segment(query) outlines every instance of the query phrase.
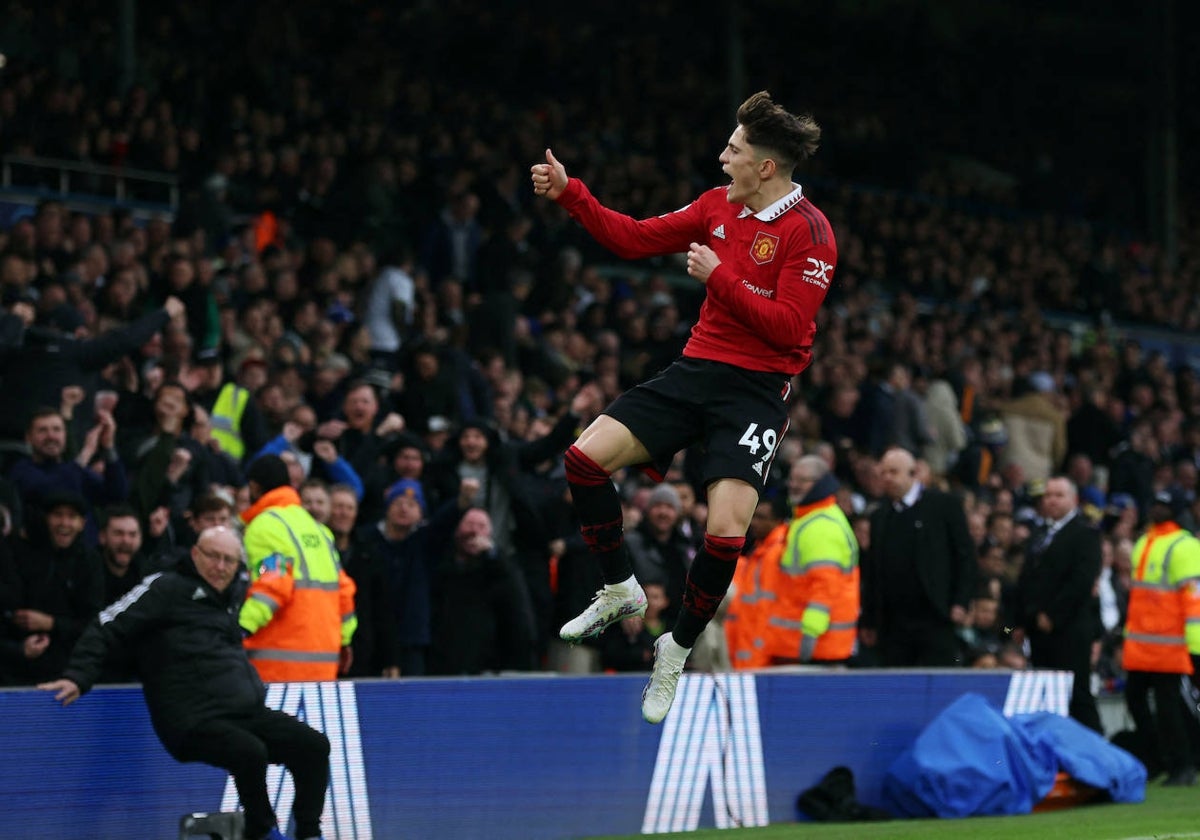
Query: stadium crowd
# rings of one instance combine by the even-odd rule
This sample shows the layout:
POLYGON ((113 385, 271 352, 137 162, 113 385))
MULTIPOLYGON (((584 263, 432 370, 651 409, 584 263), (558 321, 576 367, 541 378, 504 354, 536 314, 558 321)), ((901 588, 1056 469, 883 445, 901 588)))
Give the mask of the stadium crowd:
MULTIPOLYGON (((663 66, 666 48, 635 39, 616 57, 610 91, 593 101, 567 96, 572 76, 548 74, 545 95, 523 103, 518 83, 551 59, 527 56, 495 77, 496 97, 479 98, 414 38, 404 63, 387 64, 384 44, 400 23, 321 13, 266 44, 237 16, 202 21, 188 3, 153 16, 153 36, 173 49, 144 47, 145 82, 117 95, 106 77, 71 73, 66 64, 103 66, 93 51, 112 38, 101 17, 44 22, 77 31, 58 67, 13 61, 0 78, 0 151, 156 171, 178 176, 184 200, 173 214, 78 208, 51 198, 13 216, 0 237, 3 539, 0 543, 0 684, 30 684, 57 676, 83 626, 149 572, 171 565, 207 526, 230 522, 248 506, 245 470, 261 452, 282 455, 307 509, 330 529, 359 593, 353 676, 477 673, 513 669, 649 670, 654 638, 672 623, 706 510, 685 452, 659 486, 635 472, 620 475, 628 542, 651 609, 580 649, 557 645, 557 626, 580 611, 601 583, 572 518, 561 455, 573 436, 613 398, 679 355, 702 296, 671 260, 617 266, 552 203, 531 201, 527 171, 552 138, 610 205, 639 216, 675 208, 718 176, 706 115, 724 113, 693 59, 651 85, 632 66, 663 66), (217 37, 266 47, 249 65, 209 67, 203 43, 217 37), (341 32, 358 46, 320 62, 308 45, 341 32), (688 124, 665 104, 694 96, 700 118, 688 124), (456 504, 464 478, 480 482, 469 516, 456 504), (640 102, 634 113, 608 99, 640 102)), ((1032 213, 954 172, 931 165, 904 189, 855 186, 850 144, 831 139, 833 163, 819 164, 812 187, 840 245, 836 278, 821 312, 813 362, 793 388, 791 420, 766 483, 764 516, 776 524, 792 517, 788 471, 806 453, 825 460, 863 552, 871 550, 870 514, 888 499, 880 461, 893 446, 914 454, 918 479, 961 500, 977 565, 965 617, 955 625, 962 666, 1028 668, 1017 586, 1045 513, 1039 506, 1049 479, 1068 476, 1102 547, 1090 610, 1091 666, 1099 685, 1121 689, 1120 646, 1133 569, 1132 549, 1161 493, 1185 529, 1200 523, 1200 385, 1193 367, 1122 337, 1115 322, 1200 329, 1196 239, 1186 239, 1174 270, 1156 244, 1068 214, 1032 213)), ((830 110, 826 136, 870 137, 874 115, 817 102, 830 110)), ((738 654, 712 633, 692 667, 726 667, 738 654)), ((877 664, 875 647, 859 643, 850 664, 877 664)), ((131 677, 126 664, 112 663, 111 680, 131 677)))

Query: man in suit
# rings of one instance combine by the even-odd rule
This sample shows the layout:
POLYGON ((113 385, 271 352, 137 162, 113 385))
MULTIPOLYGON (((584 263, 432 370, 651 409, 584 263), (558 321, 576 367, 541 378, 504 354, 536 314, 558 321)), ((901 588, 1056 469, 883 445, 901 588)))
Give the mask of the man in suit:
POLYGON ((1030 643, 1033 667, 1069 670, 1075 674, 1069 712, 1072 717, 1098 732, 1102 732, 1098 711, 1090 689, 1091 649, 1095 629, 1099 624, 1092 592, 1101 567, 1101 536, 1078 511, 1078 494, 1074 483, 1061 475, 1047 480, 1041 506, 1044 522, 1032 535, 1018 582, 1018 623, 1030 643))
POLYGON ((860 639, 866 646, 876 646, 884 667, 950 667, 964 664, 954 628, 963 624, 975 582, 976 560, 963 506, 954 496, 924 486, 917 479, 916 461, 909 451, 896 447, 886 450, 879 464, 886 498, 871 516, 871 540, 862 563, 863 614, 860 621, 860 639))

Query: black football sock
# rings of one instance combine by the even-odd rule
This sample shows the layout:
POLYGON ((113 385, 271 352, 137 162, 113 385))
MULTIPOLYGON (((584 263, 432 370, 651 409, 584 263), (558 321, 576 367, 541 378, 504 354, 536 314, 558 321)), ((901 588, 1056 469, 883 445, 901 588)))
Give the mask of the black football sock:
POLYGON ((603 578, 606 584, 620 583, 628 579, 633 573, 628 551, 623 538, 623 516, 619 496, 609 474, 574 445, 565 452, 566 477, 571 490, 574 507, 581 524, 581 535, 590 552, 599 561, 603 578))
POLYGON ((693 647, 698 637, 714 616, 732 581, 738 559, 745 543, 744 537, 725 537, 705 534, 703 547, 696 555, 688 573, 682 607, 671 635, 674 641, 685 648, 693 647))

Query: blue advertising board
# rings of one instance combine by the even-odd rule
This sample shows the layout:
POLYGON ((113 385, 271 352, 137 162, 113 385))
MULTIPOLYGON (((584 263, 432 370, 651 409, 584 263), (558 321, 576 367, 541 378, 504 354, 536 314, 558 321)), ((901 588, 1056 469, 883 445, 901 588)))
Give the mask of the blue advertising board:
MULTIPOLYGON (((270 686, 268 704, 295 714, 325 732, 332 742, 331 779, 323 823, 326 840, 554 839, 795 821, 794 797, 838 764, 853 770, 862 802, 879 806, 883 774, 932 718, 967 690, 979 693, 1008 714, 1042 710, 1065 713, 1070 681, 1069 673, 960 671, 761 672, 754 674, 685 674, 672 712, 661 726, 650 726, 639 717, 643 676, 555 676, 277 684, 270 686)), ((177 763, 160 747, 149 725, 139 688, 99 688, 65 710, 43 691, 0 691, 4 763, 0 764, 0 836, 38 840, 175 836, 181 814, 234 809, 238 799, 228 776, 208 766, 177 763)), ((281 820, 290 816, 291 779, 275 766, 267 781, 281 820)))

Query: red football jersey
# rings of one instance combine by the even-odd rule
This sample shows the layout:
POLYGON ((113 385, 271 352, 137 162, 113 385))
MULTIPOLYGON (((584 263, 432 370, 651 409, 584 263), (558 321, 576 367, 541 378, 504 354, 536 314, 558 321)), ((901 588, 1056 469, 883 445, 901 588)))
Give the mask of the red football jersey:
POLYGON ((824 215, 803 195, 800 187, 758 213, 727 201, 725 187, 710 189, 681 210, 641 221, 603 207, 580 180, 572 177, 558 201, 600 243, 622 258, 631 259, 686 252, 692 242, 707 244, 722 261, 709 279, 699 319, 684 350, 685 356, 723 362, 750 370, 796 374, 809 365, 815 332, 815 315, 831 283, 836 261, 836 246, 832 229, 824 215))

